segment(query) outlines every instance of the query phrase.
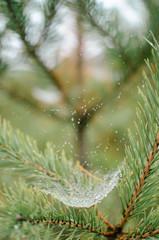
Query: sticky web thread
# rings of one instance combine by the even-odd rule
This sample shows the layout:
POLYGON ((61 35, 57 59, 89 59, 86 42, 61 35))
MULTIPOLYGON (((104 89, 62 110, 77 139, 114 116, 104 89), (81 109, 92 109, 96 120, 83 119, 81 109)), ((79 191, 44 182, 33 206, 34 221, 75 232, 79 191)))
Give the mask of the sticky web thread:
POLYGON ((99 181, 99 180, 92 177, 81 171, 80 170, 80 169, 76 167, 73 172, 69 177, 69 181, 67 183, 60 180, 56 181, 42 181, 40 185, 39 186, 41 191, 47 193, 45 194, 50 194, 55 198, 67 205, 73 207, 84 207, 88 208, 97 203, 101 202, 101 200, 107 196, 117 184, 119 177, 120 170, 117 170, 113 172, 108 172, 105 176, 104 174, 103 179, 105 181, 99 181))

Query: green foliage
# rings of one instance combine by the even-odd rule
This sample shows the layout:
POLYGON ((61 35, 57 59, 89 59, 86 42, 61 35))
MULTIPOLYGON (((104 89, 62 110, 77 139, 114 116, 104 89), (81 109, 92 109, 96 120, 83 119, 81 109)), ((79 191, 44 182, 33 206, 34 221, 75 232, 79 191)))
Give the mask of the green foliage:
MULTIPOLYGON (((135 237, 137 240, 137 236, 141 236, 145 234, 145 237, 148 237, 146 236, 148 233, 148 236, 150 232, 158 230, 159 226, 158 227, 159 223, 159 215, 158 208, 154 208, 156 209, 151 209, 151 210, 148 215, 144 214, 144 218, 140 221, 138 226, 136 227, 132 233, 128 235, 128 238, 135 237)), ((155 238, 151 237, 150 239, 157 239, 159 238, 155 238)))
MULTIPOLYGON (((98 238, 98 232, 104 229, 103 222, 96 218, 96 208, 84 209, 76 209, 68 207, 63 205, 58 201, 54 200, 47 195, 41 192, 37 189, 29 188, 23 183, 19 181, 14 189, 4 189, 3 198, 0 202, 0 211, 1 215, 0 226, 0 237, 3 238, 10 236, 12 240, 13 239, 21 239, 24 237, 27 239, 61 239, 62 236, 72 240, 75 236, 77 240, 82 236, 89 234, 91 237, 91 230, 98 238), (8 205, 10 206, 8 210, 8 205)), ((100 235, 98 239, 102 239, 100 235)))
POLYGON ((54 154, 53 147, 51 143, 47 143, 44 152, 39 151, 36 141, 27 136, 25 136, 18 130, 14 131, 9 123, 3 120, 0 125, 0 147, 1 157, 0 164, 1 168, 7 169, 13 172, 17 172, 23 174, 28 182, 30 179, 33 186, 39 186, 41 190, 67 204, 73 206, 83 206, 88 207, 94 204, 104 198, 112 189, 115 185, 118 177, 117 176, 118 172, 105 176, 105 181, 84 172, 82 168, 82 171, 77 163, 75 166, 71 160, 67 160, 65 156, 64 151, 59 157, 54 154), (99 189, 103 193, 98 193, 99 189))
MULTIPOLYGON (((151 78, 144 73, 144 91, 139 90, 142 99, 137 110, 136 132, 133 134, 129 131, 130 146, 126 146, 126 157, 121 172, 118 188, 122 206, 122 214, 120 222, 115 226, 110 223, 98 214, 98 209, 94 205, 105 197, 116 184, 118 178, 116 173, 110 175, 103 179, 98 178, 79 165, 67 159, 63 153, 59 156, 55 156, 51 142, 47 144, 44 152, 39 150, 36 141, 22 134, 19 130, 15 131, 6 120, 2 120, 0 124, 0 169, 22 175, 27 185, 20 182, 11 188, 4 188, 0 202, 0 238, 8 237, 12 239, 63 239, 81 239, 85 234, 88 239, 101 239, 110 236, 114 239, 137 239, 157 237, 159 232, 158 202, 159 190, 158 182, 159 174, 159 154, 158 150, 159 140, 159 46, 154 37, 154 44, 150 43, 153 48, 154 65, 147 59, 146 63, 150 71, 151 78), (134 217, 136 224, 131 230, 127 228, 127 222, 134 217), (129 230, 124 234, 123 228, 129 230)), ((121 70, 123 81, 127 81, 128 77, 138 69, 138 65, 145 55, 149 56, 150 52, 147 47, 141 48, 138 56, 131 46, 136 46, 137 37, 132 41, 126 37, 125 32, 120 33, 121 26, 117 27, 120 19, 117 13, 113 13, 113 20, 111 10, 105 17, 105 10, 95 1, 88 0, 84 1, 53 1, 49 0, 42 3, 34 1, 2 0, 0 6, 8 20, 7 28, 18 33, 29 56, 31 56, 62 93, 69 110, 75 110, 78 102, 75 107, 66 93, 65 88, 57 76, 46 65, 44 60, 41 56, 41 50, 45 51, 51 42, 56 40, 56 28, 51 28, 58 23, 58 9, 65 4, 74 8, 80 16, 80 21, 87 23, 100 34, 102 38, 113 45, 106 47, 114 57, 118 57, 118 65, 121 70), (31 35, 37 27, 30 25, 29 11, 34 6, 44 17, 43 25, 40 30, 39 38, 34 42, 31 35), (129 63, 128 67, 123 64, 129 63), (109 24, 112 19, 113 23, 109 24)), ((84 129, 88 121, 95 113, 96 108, 92 105, 84 114, 83 110, 76 111, 76 124, 79 130, 84 129)), ((4 72, 6 66, 3 59, 0 63, 0 71, 4 72)), ((157 23, 152 23, 152 30, 157 29, 157 23)), ((30 101, 19 94, 23 101, 30 101)), ((146 5, 149 6, 149 0, 146 5)))
MULTIPOLYGON (((126 158, 125 160, 127 164, 125 166, 122 170, 123 172, 122 177, 125 179, 121 181, 119 191, 123 204, 123 211, 128 204, 134 191, 136 187, 136 184, 141 183, 141 174, 145 172, 145 160, 149 161, 149 155, 151 151, 154 151, 154 148, 157 134, 159 130, 159 98, 158 94, 159 84, 158 66, 159 55, 158 57, 159 46, 157 42, 155 42, 155 51, 153 51, 154 63, 154 72, 150 65, 149 60, 145 60, 150 70, 152 79, 152 85, 144 71, 144 87, 146 94, 139 88, 139 93, 141 96, 141 101, 137 110, 137 122, 135 122, 136 131, 133 135, 129 129, 129 137, 131 145, 126 147, 126 158), (125 191, 128 194, 125 197, 125 191)), ((151 169, 151 173, 146 177, 146 181, 144 186, 140 194, 139 193, 137 199, 134 204, 135 210, 132 215, 132 217, 140 214, 145 211, 157 201, 159 194, 158 176, 159 158, 159 153, 157 152, 155 156, 149 165, 151 169), (151 194, 147 193, 151 192, 151 194)))
MULTIPOLYGON (((2 238, 9 236, 14 239, 20 239, 23 237, 35 239, 49 239, 53 237, 56 239, 80 239, 85 235, 90 234, 90 239, 101 239, 113 234, 114 238, 122 239, 123 234, 122 231, 128 220, 135 217, 140 218, 139 224, 126 234, 123 239, 136 239, 157 236, 159 232, 158 202, 159 190, 158 180, 159 178, 159 167, 158 163, 159 157, 158 147, 159 143, 159 100, 158 92, 159 86, 159 45, 154 37, 153 53, 154 65, 150 64, 148 60, 145 61, 151 72, 151 81, 144 72, 144 92, 139 89, 139 93, 141 96, 141 101, 137 110, 136 132, 134 136, 129 130, 130 146, 126 146, 126 156, 122 169, 118 187, 122 205, 122 217, 119 223, 115 226, 111 225, 108 221, 98 216, 98 210, 95 206, 88 208, 76 208, 76 203, 71 207, 67 206, 72 204, 68 200, 56 197, 64 194, 64 189, 69 190, 68 186, 72 186, 77 183, 76 187, 83 187, 87 185, 89 190, 93 183, 95 185, 102 181, 82 168, 83 173, 77 164, 75 167, 72 161, 67 160, 63 153, 61 157, 55 157, 52 146, 49 142, 43 154, 38 150, 36 142, 18 131, 14 131, 8 122, 2 120, 0 127, 0 154, 1 158, 0 162, 1 168, 9 169, 13 172, 18 171, 28 178, 32 177, 32 183, 33 187, 24 186, 21 182, 17 184, 16 188, 5 189, 2 193, 0 226, 2 238), (59 191, 57 195, 53 193, 59 188, 59 191), (63 201, 65 205, 61 204, 59 200, 63 201)), ((80 200, 81 189, 78 194, 80 200)))

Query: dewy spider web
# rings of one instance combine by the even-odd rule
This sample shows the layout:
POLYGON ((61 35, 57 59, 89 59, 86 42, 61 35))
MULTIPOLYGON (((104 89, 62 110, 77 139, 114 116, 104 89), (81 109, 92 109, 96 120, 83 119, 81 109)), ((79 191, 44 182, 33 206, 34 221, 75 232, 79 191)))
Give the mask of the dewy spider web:
POLYGON ((76 167, 73 174, 70 177, 70 181, 64 184, 62 181, 58 181, 52 182, 44 180, 44 185, 43 182, 39 185, 41 191, 51 195, 65 204, 72 207, 90 207, 101 201, 116 185, 118 181, 119 171, 119 170, 114 172, 108 173, 102 178, 105 179, 100 181, 100 180, 91 176, 87 175, 84 171, 79 174, 79 169, 76 167))
POLYGON ((101 179, 89 172, 85 169, 78 163, 75 165, 72 161, 67 159, 64 153, 56 157, 52 148, 52 144, 47 142, 44 152, 39 151, 36 142, 31 138, 22 134, 20 131, 13 130, 11 126, 7 121, 3 120, 4 121, 0 121, 0 149, 2 157, 1 162, 3 167, 7 168, 14 165, 14 170, 22 173, 32 178, 33 177, 32 185, 40 188, 40 190, 47 193, 51 195, 65 204, 74 207, 89 207, 101 201, 116 185, 118 181, 119 171, 109 172, 101 179))

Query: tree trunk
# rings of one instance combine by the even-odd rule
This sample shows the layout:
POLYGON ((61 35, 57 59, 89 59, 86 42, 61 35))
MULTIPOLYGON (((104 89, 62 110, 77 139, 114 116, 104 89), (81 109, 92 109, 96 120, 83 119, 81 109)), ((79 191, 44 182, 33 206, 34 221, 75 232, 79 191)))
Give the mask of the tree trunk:
POLYGON ((84 165, 84 164, 86 160, 85 144, 84 139, 84 128, 82 128, 78 127, 77 130, 77 136, 78 140, 77 145, 79 158, 80 164, 84 165))

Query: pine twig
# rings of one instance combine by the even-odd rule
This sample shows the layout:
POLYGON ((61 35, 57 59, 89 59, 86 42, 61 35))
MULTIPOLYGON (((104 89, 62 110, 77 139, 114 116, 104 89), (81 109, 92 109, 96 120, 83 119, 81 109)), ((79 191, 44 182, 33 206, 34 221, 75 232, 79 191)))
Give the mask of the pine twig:
POLYGON ((86 225, 83 225, 76 222, 71 221, 67 221, 51 219, 35 219, 37 220, 30 219, 26 219, 21 216, 22 215, 17 215, 16 218, 16 220, 21 222, 24 221, 28 222, 34 225, 35 224, 40 224, 40 223, 57 225, 57 226, 64 225, 70 227, 74 227, 84 230, 88 230, 90 232, 105 236, 113 236, 114 234, 114 232, 106 232, 98 230, 96 230, 90 226, 86 225))
POLYGON ((141 239, 145 239, 146 238, 147 240, 147 237, 157 236, 155 235, 159 234, 159 229, 153 231, 152 232, 148 232, 142 235, 135 235, 134 237, 130 237, 120 236, 122 235, 117 236, 118 239, 123 240, 128 240, 141 239))
POLYGON ((104 183, 108 183, 108 182, 99 178, 92 174, 87 170, 84 168, 83 168, 77 161, 76 166, 79 168, 88 175, 93 178, 99 181, 104 183))
POLYGON ((114 225, 112 224, 102 216, 101 212, 97 210, 97 215, 103 222, 104 220, 104 222, 108 227, 110 229, 114 232, 116 231, 116 229, 114 225))
POLYGON ((142 189, 145 183, 145 181, 148 175, 149 175, 150 169, 150 165, 158 151, 159 141, 159 133, 158 131, 157 136, 155 142, 154 150, 151 152, 147 160, 144 171, 141 175, 140 180, 140 181, 137 185, 135 190, 132 196, 132 198, 129 202, 127 208, 126 208, 124 213, 120 221, 117 225, 116 228, 119 230, 121 230, 124 226, 126 222, 129 217, 133 212, 135 210, 134 206, 132 209, 133 202, 134 203, 142 189))

